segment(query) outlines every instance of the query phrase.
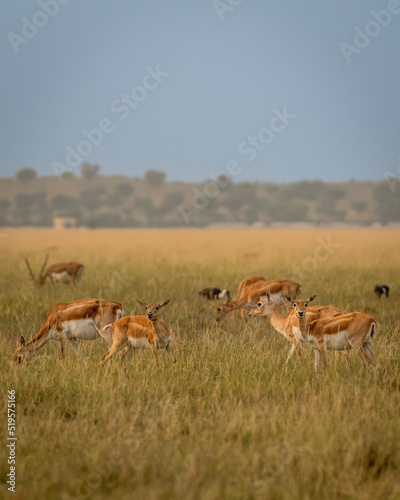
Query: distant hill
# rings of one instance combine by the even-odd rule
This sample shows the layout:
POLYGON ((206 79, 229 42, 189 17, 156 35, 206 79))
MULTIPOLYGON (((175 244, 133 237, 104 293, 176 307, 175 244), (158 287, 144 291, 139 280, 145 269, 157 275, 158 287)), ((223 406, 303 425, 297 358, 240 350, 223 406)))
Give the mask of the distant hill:
POLYGON ((400 222, 400 183, 370 182, 325 183, 320 181, 304 181, 288 184, 256 183, 232 183, 228 177, 221 177, 215 181, 211 180, 198 184, 178 182, 167 182, 163 172, 148 171, 143 178, 131 178, 119 176, 106 177, 98 174, 98 168, 81 177, 66 173, 59 177, 40 177, 18 173, 15 178, 0 178, 0 226, 53 226, 53 217, 75 217, 79 226, 92 227, 204 227, 210 225, 241 224, 253 225, 306 222, 320 225, 339 222, 364 225, 400 222))

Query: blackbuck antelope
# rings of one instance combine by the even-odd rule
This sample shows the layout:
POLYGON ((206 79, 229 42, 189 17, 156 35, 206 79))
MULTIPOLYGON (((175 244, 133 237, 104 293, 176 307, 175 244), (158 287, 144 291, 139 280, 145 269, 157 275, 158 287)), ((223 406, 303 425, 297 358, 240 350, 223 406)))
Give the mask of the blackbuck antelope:
MULTIPOLYGON (((292 343, 286 362, 287 367, 296 349, 302 361, 303 360, 300 343, 306 342, 301 333, 296 310, 292 309, 287 316, 282 316, 278 310, 276 303, 272 299, 270 290, 267 290, 266 299, 260 299, 257 304, 250 304, 254 307, 247 313, 249 317, 263 317, 268 319, 274 329, 292 343)), ((342 314, 344 312, 332 306, 314 306, 307 309, 307 320, 309 321, 321 318, 327 318, 342 314)), ((295 303, 290 297, 290 301, 298 307, 302 307, 307 308, 309 302, 314 299, 315 295, 307 300, 296 299, 295 303)))
POLYGON ((287 295, 294 299, 301 293, 301 285, 294 281, 287 279, 275 279, 277 280, 259 281, 243 286, 240 291, 237 298, 219 304, 217 308, 216 321, 219 321, 230 312, 237 309, 242 309, 242 317, 246 318, 246 310, 250 309, 256 303, 267 294, 267 290, 270 290, 275 303, 278 305, 284 304, 284 296, 287 295))
MULTIPOLYGON (((321 319, 333 317, 343 314, 346 314, 346 312, 333 306, 313 306, 309 307, 307 306, 307 320, 312 321, 317 319, 321 319)), ((296 303, 291 297, 285 296, 285 304, 284 304, 287 314, 291 312, 297 305, 298 300, 297 298, 296 303)), ((341 351, 336 351, 335 356, 336 362, 339 362, 341 358, 341 355, 343 355, 350 367, 349 353, 348 349, 341 351)), ((301 334, 299 327, 295 327, 295 332, 300 342, 306 342, 301 334)), ((314 299, 312 298, 310 301, 314 299)), ((294 345, 293 348, 294 353, 294 345)))
POLYGON ((199 292, 199 295, 209 300, 213 300, 218 299, 220 300, 225 299, 230 299, 230 293, 229 291, 225 289, 221 291, 219 288, 215 287, 209 287, 204 289, 199 292))
POLYGON ((322 358, 324 369, 326 366, 326 350, 334 350, 341 351, 353 348, 360 357, 363 363, 364 367, 375 364, 375 359, 371 349, 371 344, 377 325, 374 318, 366 314, 360 312, 346 313, 330 318, 323 318, 309 321, 306 314, 308 303, 316 296, 314 295, 302 304, 298 300, 294 305, 294 311, 298 317, 301 334, 306 342, 308 342, 315 350, 315 370, 317 373, 322 358))
MULTIPOLYGON (((254 276, 243 279, 239 284, 236 298, 231 301, 233 302, 238 301, 242 294, 242 290, 251 285, 257 282, 261 281, 265 281, 265 278, 258 276, 254 276)), ((224 303, 220 303, 217 308, 217 314, 216 321, 219 321, 224 316, 230 312, 239 309, 237 308, 225 307, 225 305, 231 302, 230 296, 224 303)), ((242 318, 245 318, 247 312, 243 309, 241 309, 241 314, 242 318)))
POLYGON ((21 364, 24 360, 29 361, 35 353, 45 345, 50 340, 55 340, 61 342, 61 347, 62 357, 65 358, 66 344, 66 340, 70 341, 76 352, 80 361, 84 363, 83 355, 79 347, 79 340, 93 340, 103 337, 111 347, 112 339, 111 331, 107 331, 103 328, 111 322, 116 321, 122 317, 124 312, 120 303, 101 299, 83 299, 74 302, 57 304, 48 314, 43 325, 38 334, 26 343, 23 335, 17 342, 17 348, 14 355, 14 361, 21 364))
POLYGON ((121 319, 105 327, 106 330, 112 332, 112 345, 109 351, 102 357, 101 364, 102 370, 106 363, 110 361, 114 354, 119 353, 121 362, 126 357, 125 361, 130 359, 134 349, 151 349, 157 366, 159 363, 157 349, 165 348, 167 353, 170 355, 174 363, 176 362, 175 356, 172 352, 170 345, 172 339, 170 330, 167 324, 162 320, 158 318, 159 310, 170 302, 170 298, 160 303, 152 304, 147 304, 138 300, 136 301, 146 309, 146 315, 129 316, 121 319))
POLYGON ((82 264, 75 262, 71 262, 55 264, 52 265, 44 272, 47 262, 49 256, 47 255, 45 259, 40 272, 36 278, 34 274, 27 258, 25 260, 30 276, 34 283, 39 286, 43 285, 46 283, 50 283, 54 284, 58 282, 69 283, 75 284, 80 282, 84 267, 82 264))
POLYGON ((389 286, 384 284, 376 284, 374 288, 374 293, 380 298, 388 298, 389 294, 389 286))

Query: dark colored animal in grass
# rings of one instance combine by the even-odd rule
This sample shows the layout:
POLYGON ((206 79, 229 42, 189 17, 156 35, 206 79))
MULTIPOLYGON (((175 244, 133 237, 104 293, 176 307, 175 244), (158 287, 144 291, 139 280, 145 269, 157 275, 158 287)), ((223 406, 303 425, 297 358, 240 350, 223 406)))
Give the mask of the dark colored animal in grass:
POLYGON ((374 293, 380 298, 388 298, 389 294, 389 286, 384 284, 376 284, 374 288, 374 293))
POLYGON ((230 295, 229 291, 225 289, 221 291, 219 288, 213 287, 208 287, 199 292, 199 295, 209 300, 224 299, 230 299, 230 295))

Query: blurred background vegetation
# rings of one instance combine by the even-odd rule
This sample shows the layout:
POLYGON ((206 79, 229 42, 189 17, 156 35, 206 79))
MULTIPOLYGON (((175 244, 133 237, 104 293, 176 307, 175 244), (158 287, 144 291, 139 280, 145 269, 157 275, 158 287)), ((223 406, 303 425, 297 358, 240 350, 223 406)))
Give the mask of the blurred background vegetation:
POLYGON ((204 196, 211 180, 198 184, 178 182, 168 182, 164 171, 148 170, 143 177, 102 176, 100 166, 84 163, 78 173, 66 171, 59 176, 39 177, 34 169, 28 167, 20 169, 13 178, 0 178, 0 226, 53 226, 53 217, 74 217, 78 226, 92 227, 178 227, 187 225, 181 211, 190 212, 190 225, 196 227, 204 227, 214 224, 226 224, 269 225, 276 223, 296 223, 305 222, 318 225, 341 223, 368 225, 379 223, 384 225, 400 221, 400 182, 368 182, 326 183, 319 181, 304 181, 288 184, 229 182, 224 177, 219 193, 211 198, 204 196), (196 213, 191 212, 194 207, 196 213))

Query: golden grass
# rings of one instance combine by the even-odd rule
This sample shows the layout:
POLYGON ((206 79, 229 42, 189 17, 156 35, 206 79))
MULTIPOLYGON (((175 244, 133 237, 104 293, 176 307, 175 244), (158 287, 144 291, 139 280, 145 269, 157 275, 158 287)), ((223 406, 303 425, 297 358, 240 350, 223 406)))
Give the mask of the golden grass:
MULTIPOLYGON (((9 497, 20 499, 216 499, 371 499, 396 499, 400 497, 400 349, 399 344, 400 232, 387 230, 223 231, 199 230, 60 230, 3 230, 0 246, 0 371, 5 409, 8 388, 17 390, 17 492, 9 497), (349 311, 361 310, 376 317, 379 327, 373 347, 378 367, 363 372, 357 354, 351 353, 352 369, 343 362, 336 366, 331 353, 327 372, 316 377, 313 372, 313 354, 307 349, 303 365, 296 357, 286 375, 283 367, 290 345, 261 319, 244 321, 235 315, 217 325, 213 321, 216 303, 203 300, 196 293, 205 286, 218 286, 235 292, 240 279, 257 273, 269 278, 289 277, 301 282, 304 296, 317 293, 316 303, 332 304, 349 311), (65 364, 61 361, 59 343, 47 344, 29 366, 15 367, 10 364, 16 340, 22 334, 28 339, 38 331, 47 312, 58 302, 87 297, 101 297, 122 302, 126 314, 142 314, 134 298, 152 302, 172 297, 160 316, 172 327, 177 365, 173 366, 165 351, 160 352, 160 368, 156 369, 150 351, 136 352, 125 376, 115 361, 107 377, 99 377, 99 360, 108 347, 102 340, 82 344, 88 367, 83 367, 70 347, 65 364), (23 256, 29 256, 34 270, 38 270, 48 250, 50 261, 81 260, 86 266, 82 284, 76 288, 62 285, 35 290, 28 281, 23 256), (388 282, 392 294, 386 302, 379 301, 372 293, 375 282, 388 282), (336 245, 329 254, 317 248, 328 239, 336 245)), ((8 470, 5 446, 1 466, 0 496, 7 497, 6 475, 8 470)), ((1 435, 6 442, 6 413, 0 421, 1 435)))

